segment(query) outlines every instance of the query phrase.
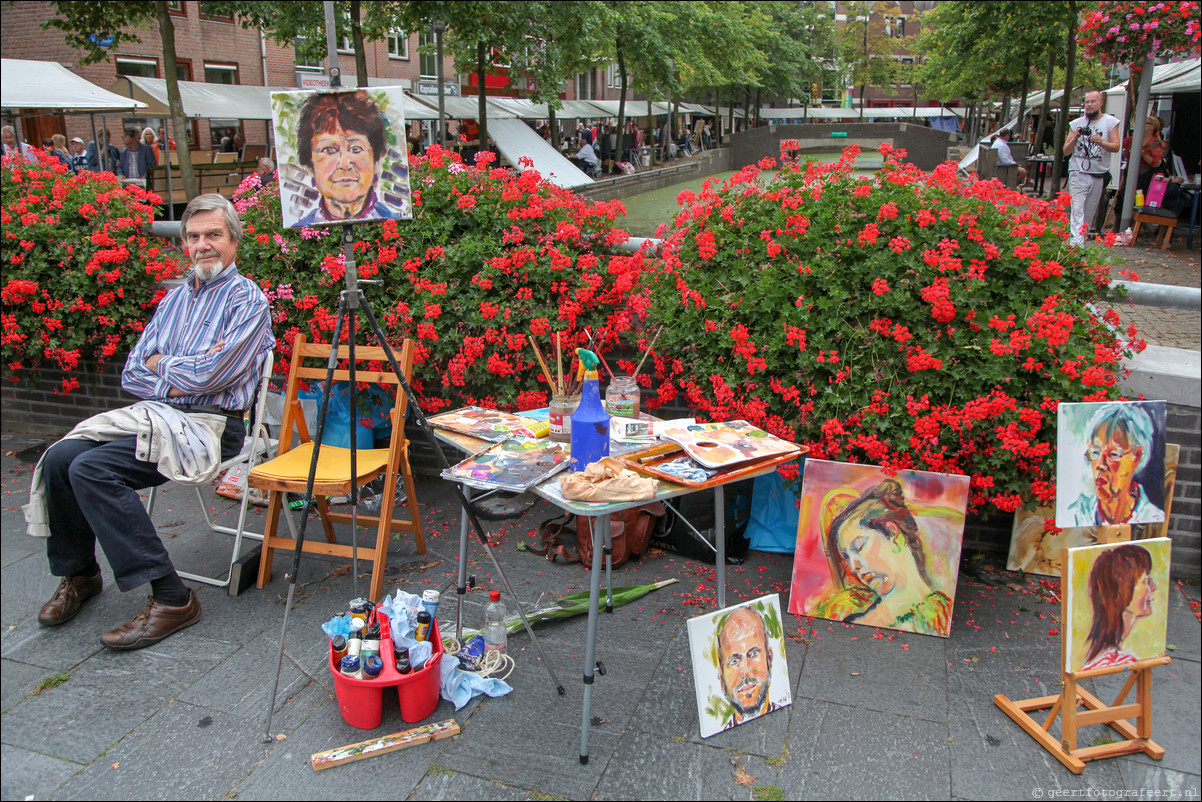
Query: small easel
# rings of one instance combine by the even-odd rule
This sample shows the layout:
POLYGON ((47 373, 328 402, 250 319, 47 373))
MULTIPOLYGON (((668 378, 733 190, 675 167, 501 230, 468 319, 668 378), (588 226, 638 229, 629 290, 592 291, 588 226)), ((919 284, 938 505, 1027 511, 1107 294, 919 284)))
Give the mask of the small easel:
MULTIPOLYGON (((1003 694, 994 695, 994 703, 1075 774, 1082 774, 1086 761, 1142 752, 1155 760, 1161 760, 1166 752, 1152 740, 1152 668, 1171 663, 1171 657, 1162 656, 1125 664, 1075 672, 1064 671, 1068 646, 1063 624, 1071 614, 1064 589, 1068 571, 1068 549, 1062 549, 1061 640, 1062 692, 1056 695, 1013 701, 1003 694), (1108 705, 1078 685, 1081 680, 1124 673, 1129 675, 1113 704, 1108 705), (1078 728, 1099 724, 1109 725, 1127 740, 1078 749, 1078 728), (1058 714, 1061 720, 1061 737, 1059 741, 1049 732, 1058 714), (1032 713, 1045 709, 1050 711, 1042 724, 1036 721, 1032 713), (1123 704, 1133 686, 1137 688, 1135 702, 1123 704), (1127 719, 1136 719, 1134 727, 1127 719)), ((1130 526, 1099 527, 1098 542, 1103 543, 1130 539, 1130 526)))

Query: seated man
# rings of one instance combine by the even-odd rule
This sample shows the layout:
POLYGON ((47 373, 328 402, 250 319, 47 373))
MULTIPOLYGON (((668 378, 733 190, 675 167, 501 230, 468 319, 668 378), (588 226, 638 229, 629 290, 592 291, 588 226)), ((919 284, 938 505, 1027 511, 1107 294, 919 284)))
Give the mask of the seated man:
MULTIPOLYGON (((992 145, 993 149, 998 150, 998 166, 1018 165, 1012 154, 1009 145, 1012 138, 1012 133, 1010 129, 1002 129, 998 134, 992 145)), ((1017 186, 1021 188, 1025 185, 1027 178, 1027 170, 1021 166, 1017 166, 1017 186)))
MULTIPOLYGON (((121 411, 94 416, 47 450, 39 465, 26 514, 31 534, 42 534, 38 524, 48 524, 47 554, 52 575, 63 577, 52 599, 42 609, 37 619, 44 626, 57 626, 77 615, 83 603, 103 589, 94 546, 99 541, 122 592, 150 583, 152 592, 148 606, 128 623, 103 635, 101 641, 113 649, 126 650, 146 647, 200 620, 201 610, 195 593, 184 585, 139 498, 136 490, 165 484, 163 452, 174 446, 171 430, 139 431, 135 437, 100 430, 121 411), (144 461, 152 453, 159 462, 144 461)), ((192 268, 184 284, 165 296, 128 358, 122 376, 123 389, 147 401, 165 402, 161 409, 187 427, 203 420, 209 439, 179 461, 181 465, 193 457, 213 463, 219 431, 221 460, 238 455, 244 440, 243 410, 249 408, 259 383, 263 355, 275 347, 268 302, 256 284, 239 273, 235 261, 242 228, 234 207, 219 194, 194 197, 182 215, 181 228, 192 268)))

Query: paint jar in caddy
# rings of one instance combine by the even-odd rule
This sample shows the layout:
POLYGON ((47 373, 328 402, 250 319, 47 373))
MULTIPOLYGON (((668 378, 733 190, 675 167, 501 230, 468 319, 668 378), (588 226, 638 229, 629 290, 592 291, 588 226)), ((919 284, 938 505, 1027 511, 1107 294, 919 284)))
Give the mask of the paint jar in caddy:
POLYGON ((571 424, 571 416, 579 406, 581 398, 580 394, 570 395, 560 395, 552 393, 548 414, 550 428, 549 439, 556 442, 570 442, 571 424))
POLYGON ((615 375, 607 388, 605 403, 607 412, 612 416, 638 419, 640 411, 641 392, 633 376, 615 375))

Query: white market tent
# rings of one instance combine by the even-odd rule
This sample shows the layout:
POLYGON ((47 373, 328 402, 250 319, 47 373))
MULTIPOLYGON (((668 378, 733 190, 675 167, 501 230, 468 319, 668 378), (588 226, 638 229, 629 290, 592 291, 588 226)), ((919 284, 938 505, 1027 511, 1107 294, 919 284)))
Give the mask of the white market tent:
POLYGON ((859 108, 765 108, 760 110, 760 117, 767 120, 782 119, 827 119, 853 121, 860 119, 904 119, 954 116, 963 117, 965 109, 936 106, 937 107, 863 108, 863 114, 859 108))
POLYGON ((488 132, 501 154, 520 172, 531 168, 522 162, 523 157, 533 161, 533 167, 548 181, 561 187, 570 188, 590 184, 593 180, 558 152, 525 122, 515 118, 492 120, 488 121, 488 132))
POLYGON ((0 75, 0 104, 6 109, 34 109, 81 113, 110 113, 127 112, 142 108, 145 104, 110 92, 83 79, 56 62, 12 59, 4 58, 0 75))
MULTIPOLYGON (((270 93, 285 89, 260 86, 220 84, 180 81, 178 85, 185 116, 189 118, 246 119, 271 120, 270 93)), ((152 116, 170 116, 167 94, 166 79, 122 75, 115 80, 110 89, 144 104, 146 113, 152 116)))

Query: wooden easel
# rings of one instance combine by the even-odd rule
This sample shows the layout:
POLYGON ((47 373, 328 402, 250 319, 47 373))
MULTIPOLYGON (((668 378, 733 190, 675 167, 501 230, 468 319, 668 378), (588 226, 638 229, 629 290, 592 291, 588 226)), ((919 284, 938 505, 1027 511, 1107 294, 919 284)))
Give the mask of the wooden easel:
MULTIPOLYGON (((1164 749, 1152 741, 1152 668, 1171 663, 1171 657, 1163 656, 1121 665, 1074 672, 1064 670, 1068 646, 1063 623, 1069 620, 1068 594, 1064 591, 1068 570, 1068 549, 1062 549, 1061 642, 1062 692, 1057 695, 1014 701, 1003 694, 994 695, 994 703, 1072 772, 1082 774, 1086 761, 1142 752, 1156 760, 1163 759, 1164 749), (1107 705, 1078 684, 1081 680, 1124 673, 1129 675, 1113 704, 1107 705), (1100 724, 1109 725, 1126 739, 1108 744, 1078 748, 1078 728, 1100 724), (1061 736, 1059 741, 1049 732, 1058 714, 1061 720, 1061 736), (1031 714, 1041 710, 1050 711, 1041 724, 1031 714), (1134 685, 1136 689, 1135 702, 1123 704, 1134 685), (1127 719, 1136 719, 1134 727, 1127 719)), ((1130 526, 1099 527, 1098 542, 1104 543, 1130 539, 1130 526)))

